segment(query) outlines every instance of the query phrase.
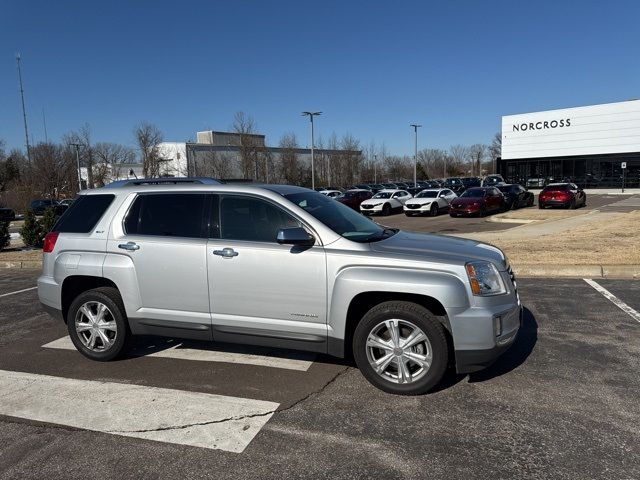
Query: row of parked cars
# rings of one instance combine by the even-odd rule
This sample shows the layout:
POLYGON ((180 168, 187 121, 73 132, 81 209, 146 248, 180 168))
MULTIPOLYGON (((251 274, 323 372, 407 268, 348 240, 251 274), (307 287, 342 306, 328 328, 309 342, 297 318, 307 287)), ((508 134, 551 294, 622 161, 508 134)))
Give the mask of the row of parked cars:
MULTIPOLYGON (((406 216, 436 216, 443 212, 448 212, 452 217, 473 215, 482 216, 491 213, 526 207, 532 207, 534 203, 534 194, 521 185, 496 182, 495 186, 478 186, 466 188, 458 195, 453 188, 435 187, 385 188, 374 192, 373 189, 359 188, 367 185, 358 185, 344 192, 337 189, 320 190, 320 192, 366 215, 389 215, 393 213, 404 212, 406 216)), ((586 193, 576 185, 571 183, 558 183, 546 186, 540 194, 539 208, 550 206, 561 206, 569 208, 575 208, 586 205, 586 193)))

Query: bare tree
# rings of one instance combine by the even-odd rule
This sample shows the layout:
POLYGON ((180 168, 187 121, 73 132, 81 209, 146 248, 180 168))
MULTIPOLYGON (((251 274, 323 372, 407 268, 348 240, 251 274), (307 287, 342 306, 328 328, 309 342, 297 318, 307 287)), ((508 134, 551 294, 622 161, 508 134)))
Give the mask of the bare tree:
POLYGON ((163 140, 163 135, 157 126, 148 122, 141 122, 138 126, 134 128, 134 135, 141 153, 143 168, 143 177, 148 178, 160 176, 162 158, 161 160, 160 156, 158 146, 163 140))
POLYGON ((449 152, 449 159, 446 170, 447 175, 458 175, 465 172, 465 169, 468 163, 470 158, 470 154, 469 147, 462 145, 455 145, 450 147, 449 152))
POLYGON ((97 142, 93 148, 94 156, 96 160, 93 170, 93 175, 94 181, 97 186, 103 186, 110 181, 120 176, 120 169, 119 165, 123 163, 132 163, 135 159, 135 151, 129 147, 120 144, 107 142, 97 142))
POLYGON ((482 176, 482 165, 486 158, 489 148, 484 144, 473 144, 469 149, 469 154, 471 162, 471 171, 472 175, 482 176))
POLYGON ((502 136, 500 132, 497 132, 494 136, 491 144, 489 148, 492 164, 492 173, 496 173, 496 164, 497 158, 501 157, 502 140, 502 136))
POLYGON ((79 158, 80 164, 86 168, 87 174, 87 188, 93 188, 94 186, 93 170, 94 164, 94 152, 91 140, 92 133, 90 124, 86 123, 77 131, 72 131, 64 135, 63 136, 63 143, 67 145, 75 144, 79 144, 79 158))
POLYGON ((448 163, 448 155, 446 151, 438 149, 424 149, 418 152, 418 161, 423 167, 429 178, 440 178, 446 175, 445 171, 448 163))
POLYGON ((298 147, 297 139, 294 133, 286 133, 280 138, 279 147, 284 150, 280 154, 280 174, 285 183, 290 184, 301 184, 304 177, 299 159, 296 150, 298 147))
POLYGON ((253 176, 257 176, 258 166, 258 155, 260 147, 255 136, 256 126, 254 119, 240 111, 235 114, 232 128, 234 132, 240 134, 240 161, 243 178, 247 179, 253 176))

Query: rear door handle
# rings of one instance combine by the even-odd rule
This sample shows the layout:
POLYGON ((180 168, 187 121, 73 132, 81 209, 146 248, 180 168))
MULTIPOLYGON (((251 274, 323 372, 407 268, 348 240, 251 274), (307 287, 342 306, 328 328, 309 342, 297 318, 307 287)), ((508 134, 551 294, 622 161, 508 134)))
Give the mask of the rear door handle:
POLYGON ((126 242, 128 243, 120 244, 119 243, 118 248, 129 251, 133 251, 141 249, 139 248, 141 247, 134 242, 126 242))
POLYGON ((213 253, 215 255, 221 256, 224 258, 232 258, 238 256, 238 252, 236 252, 233 248, 229 248, 227 247, 228 248, 224 248, 221 250, 214 250, 213 253))

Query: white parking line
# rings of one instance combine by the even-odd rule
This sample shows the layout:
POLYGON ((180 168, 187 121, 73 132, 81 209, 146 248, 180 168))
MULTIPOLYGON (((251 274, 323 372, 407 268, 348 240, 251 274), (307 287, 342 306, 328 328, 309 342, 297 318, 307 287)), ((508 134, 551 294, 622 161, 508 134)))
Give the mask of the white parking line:
MULTIPOLYGON (((130 355, 179 359, 197 361, 216 362, 254 365, 300 371, 307 371, 313 363, 314 356, 306 354, 293 354, 302 358, 293 358, 233 352, 203 348, 191 348, 185 347, 179 342, 167 348, 154 351, 134 350, 130 351, 130 355)), ((48 348, 70 350, 75 350, 75 347, 68 336, 43 345, 43 348, 48 348)), ((216 344, 211 344, 212 348, 216 348, 216 344)))
POLYGON ((4 294, 0 294, 0 298, 25 292, 37 289, 38 287, 36 286, 34 287, 32 287, 16 291, 4 294))
POLYGON ((611 293, 606 289, 594 281, 590 279, 582 279, 609 300, 615 305, 626 313, 639 323, 640 321, 640 313, 631 307, 611 293))
POLYGON ((241 453, 270 418, 278 407, 279 403, 218 395, 128 384, 70 379, 52 376, 0 370, 0 414, 37 421, 130 437, 241 453))

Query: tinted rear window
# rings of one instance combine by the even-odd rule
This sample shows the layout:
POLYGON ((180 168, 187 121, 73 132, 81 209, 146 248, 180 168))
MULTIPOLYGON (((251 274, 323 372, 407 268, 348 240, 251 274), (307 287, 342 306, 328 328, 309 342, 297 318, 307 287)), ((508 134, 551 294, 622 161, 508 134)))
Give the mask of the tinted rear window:
POLYGON ((560 185, 550 186, 544 187, 543 191, 558 191, 567 190, 569 189, 569 185, 565 184, 566 185, 560 185))
POLYGON ((98 195, 83 195, 76 199, 60 218, 52 230, 65 233, 88 233, 93 229, 114 199, 114 195, 106 194, 104 195, 100 194, 98 195))
POLYGON ((204 230, 203 226, 205 203, 206 198, 205 194, 148 194, 140 195, 134 202, 127 215, 125 222, 125 229, 128 234, 198 238, 204 236, 204 230))

